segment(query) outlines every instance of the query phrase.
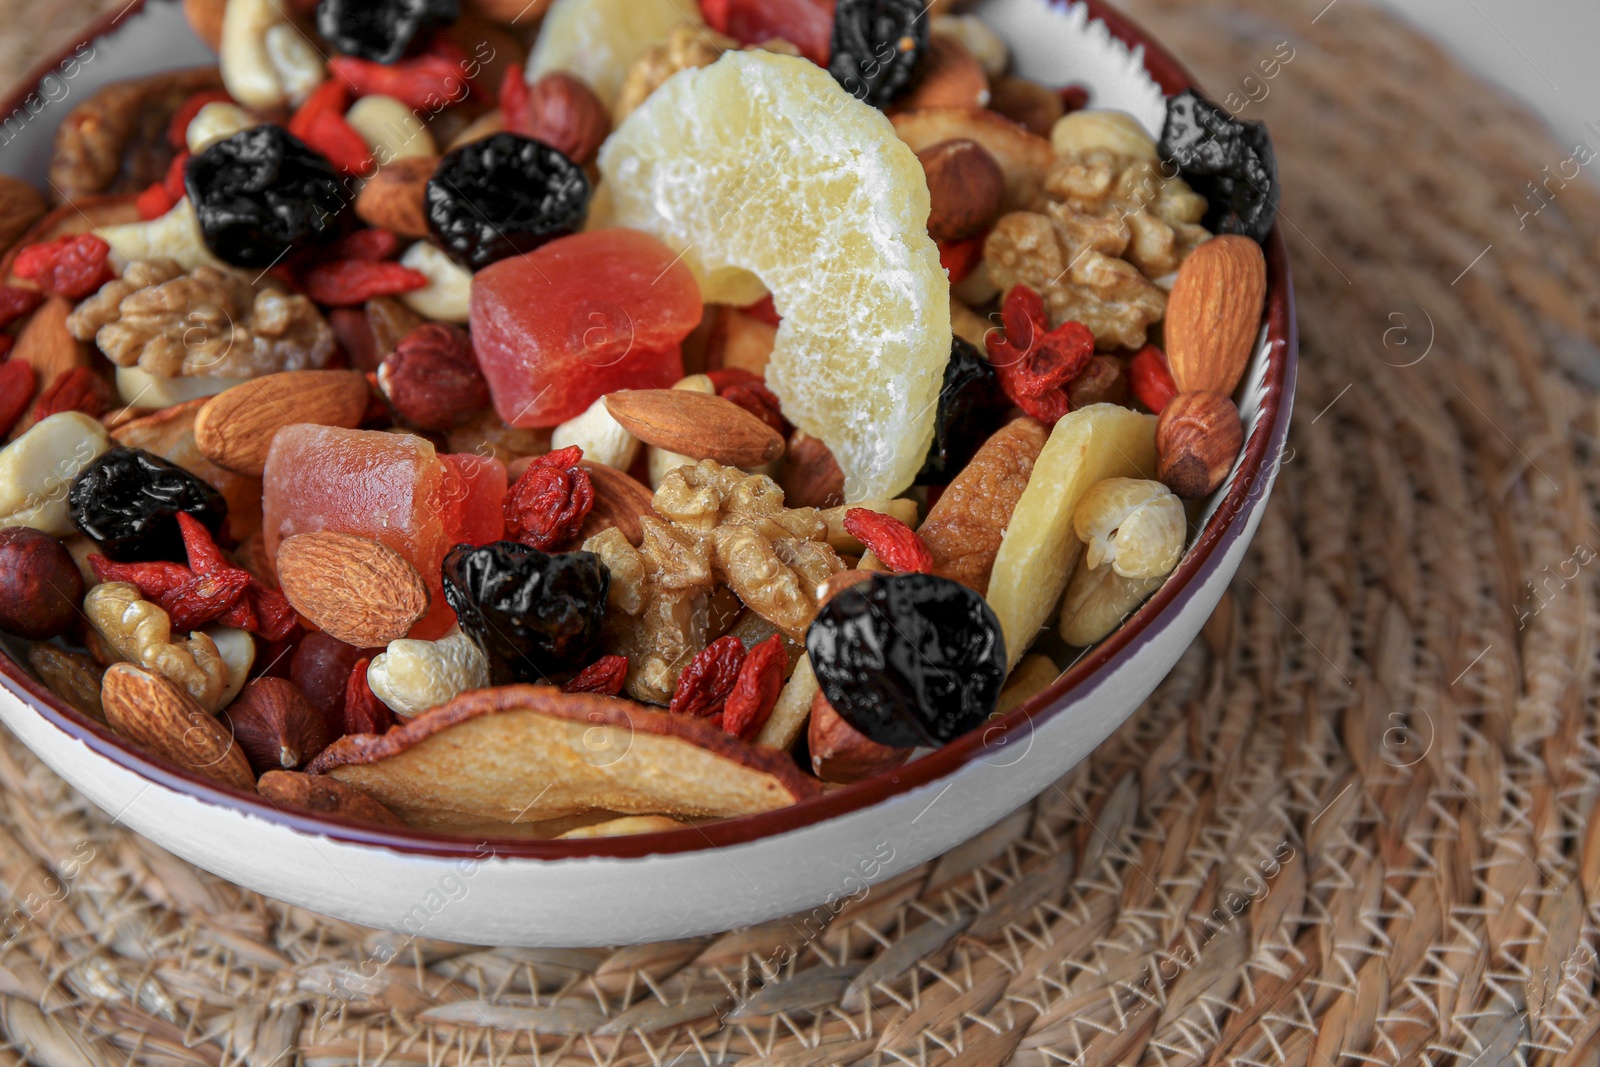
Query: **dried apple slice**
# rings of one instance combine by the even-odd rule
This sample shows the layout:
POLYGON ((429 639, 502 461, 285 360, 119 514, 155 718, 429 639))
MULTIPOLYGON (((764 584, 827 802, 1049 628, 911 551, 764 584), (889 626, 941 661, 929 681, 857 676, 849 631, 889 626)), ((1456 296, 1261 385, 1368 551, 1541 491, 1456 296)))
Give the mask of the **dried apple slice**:
POLYGON ((567 694, 548 686, 517 685, 469 692, 382 735, 348 735, 324 751, 307 770, 314 774, 329 774, 371 796, 414 827, 481 830, 487 824, 523 824, 593 811, 676 817, 728 817, 774 810, 815 794, 821 786, 801 772, 787 755, 734 739, 706 721, 656 711, 625 700, 589 694, 567 694))
POLYGON ((986 597, 1003 630, 1009 666, 1015 667, 1059 601, 1083 545, 1070 526, 1079 499, 1097 482, 1110 477, 1152 477, 1156 462, 1155 417, 1104 402, 1073 411, 1057 423, 1034 464, 1029 480, 1016 504, 994 560, 986 597))
POLYGON ((708 303, 749 305, 770 291, 781 320, 764 374, 791 423, 828 444, 845 477, 847 499, 892 497, 908 486, 925 459, 951 342, 948 280, 926 228, 930 202, 922 167, 881 113, 849 95, 827 71, 803 59, 760 51, 729 52, 708 67, 677 72, 626 119, 603 145, 599 160, 615 224, 647 231, 681 253, 708 303))

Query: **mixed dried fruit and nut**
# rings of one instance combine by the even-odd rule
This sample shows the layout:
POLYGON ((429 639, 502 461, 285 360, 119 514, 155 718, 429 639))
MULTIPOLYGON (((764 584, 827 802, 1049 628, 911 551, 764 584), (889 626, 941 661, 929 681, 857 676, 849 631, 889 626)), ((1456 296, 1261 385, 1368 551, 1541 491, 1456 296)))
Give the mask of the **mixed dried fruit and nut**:
POLYGON ((1159 139, 1079 86, 1049 87, 1011 73, 1006 44, 975 14, 910 0, 574 0, 503 4, 486 0, 187 0, 191 25, 219 48, 220 65, 107 87, 66 117, 51 168, 56 207, 18 180, 0 180, 0 357, 0 631, 58 698, 160 758, 279 804, 364 821, 457 831, 597 836, 765 811, 883 770, 968 733, 1046 687, 1079 649, 1104 639, 1170 577, 1243 444, 1235 393, 1260 332, 1278 181, 1267 136, 1188 91, 1171 99, 1159 139))

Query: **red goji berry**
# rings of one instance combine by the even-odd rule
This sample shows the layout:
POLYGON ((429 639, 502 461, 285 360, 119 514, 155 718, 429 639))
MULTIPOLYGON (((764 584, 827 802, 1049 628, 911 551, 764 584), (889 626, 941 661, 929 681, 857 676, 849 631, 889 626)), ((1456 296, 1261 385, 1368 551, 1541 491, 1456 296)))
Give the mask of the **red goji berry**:
POLYGON ((775 327, 781 325, 782 317, 776 312, 773 295, 769 294, 761 300, 742 309, 743 313, 762 322, 775 327))
POLYGON ((329 244, 318 257, 319 261, 357 260, 378 262, 391 259, 399 250, 399 237, 393 232, 376 228, 365 228, 353 232, 329 244))
POLYGON ((700 718, 709 718, 720 713, 746 659, 745 648, 736 636, 728 635, 710 643, 696 655, 684 669, 669 706, 669 712, 700 718))
POLYGON ((308 146, 325 157, 337 169, 352 175, 367 175, 373 170, 373 158, 368 144, 342 115, 329 111, 315 113, 308 124, 305 136, 301 138, 308 146))
POLYGON ((98 582, 125 582, 137 586, 144 597, 152 600, 180 587, 193 577, 193 572, 180 564, 166 561, 123 563, 113 561, 102 555, 94 554, 89 556, 90 566, 98 582))
POLYGON ((0 334, 0 361, 4 361, 8 356, 15 342, 15 337, 5 334, 0 334))
POLYGON ((619 655, 605 655, 586 668, 561 687, 564 693, 592 693, 615 696, 621 691, 628 670, 628 657, 619 655))
POLYGON ((170 165, 163 180, 164 189, 169 200, 174 205, 186 196, 185 179, 187 165, 191 155, 186 149, 177 154, 170 165))
POLYGON ((319 114, 329 113, 343 116, 347 108, 349 95, 345 83, 335 77, 321 83, 306 99, 290 118, 287 128, 290 133, 304 141, 312 123, 319 114))
POLYGON ((4 329, 35 310, 46 300, 45 294, 37 290, 5 285, 0 287, 0 329, 4 329))
POLYGON ((197 92, 184 101, 172 115, 166 133, 166 138, 170 146, 175 149, 184 149, 187 145, 187 131, 190 124, 201 109, 207 104, 215 102, 233 102, 231 96, 223 89, 209 89, 197 92))
POLYGON ((1152 344, 1148 344, 1131 359, 1127 369, 1128 380, 1136 398, 1152 412, 1159 415, 1168 402, 1179 393, 1162 349, 1152 344))
POLYGON ((730 367, 706 371, 706 375, 719 395, 725 390, 731 386, 763 380, 757 375, 740 367, 730 367))
POLYGON ((433 54, 385 65, 349 56, 338 56, 329 60, 328 67, 333 78, 342 80, 355 96, 380 95, 394 97, 413 109, 431 112, 445 105, 464 101, 472 93, 461 60, 433 54))
POLYGON ((88 367, 77 367, 61 372, 50 385, 41 392, 35 409, 34 420, 39 421, 52 415, 68 411, 77 411, 97 419, 116 404, 116 395, 110 383, 88 367))
POLYGON ((1070 321, 1042 336, 1017 365, 1016 388, 1023 395, 1034 398, 1064 387, 1081 373, 1093 357, 1095 346, 1094 334, 1081 323, 1070 321))
POLYGON ((982 234, 958 241, 940 242, 938 246, 941 264, 948 273, 949 281, 952 285, 958 284, 971 274, 981 260, 987 234, 982 234))
POLYGON ((0 440, 7 436, 32 402, 37 382, 34 368, 22 360, 9 360, 0 364, 0 440))
POLYGON ((250 577, 244 570, 230 569, 207 574, 196 574, 180 586, 156 597, 155 602, 168 613, 174 632, 185 633, 234 615, 249 587, 250 577))
POLYGON ((174 204, 168 194, 164 182, 155 182, 139 194, 135 201, 135 206, 142 220, 147 220, 158 218, 170 211, 174 204))
POLYGON ((749 740, 757 734, 770 716, 783 687, 783 676, 788 666, 788 656, 778 635, 774 635, 751 648, 725 701, 721 724, 724 731, 738 738, 749 740))
POLYGON ((531 94, 522 65, 514 63, 508 66, 498 92, 498 100, 506 129, 510 132, 526 135, 532 134, 532 124, 530 110, 531 94))
POLYGON ((535 459, 508 492, 504 502, 505 536, 538 551, 550 551, 575 537, 594 504, 594 491, 591 477, 579 464, 583 451, 577 446, 570 446, 535 459))
POLYGON ((429 284, 428 278, 419 272, 393 262, 348 259, 314 264, 299 277, 306 294, 316 303, 332 307, 360 305, 375 297, 396 295, 422 288, 429 284))
POLYGON ((934 563, 931 551, 915 532, 899 519, 863 508, 850 508, 846 512, 843 524, 846 530, 873 552, 880 562, 894 571, 902 573, 930 573, 934 563))
POLYGON ((89 295, 114 276, 107 263, 110 245, 101 238, 89 233, 81 233, 23 247, 16 255, 12 269, 17 277, 35 281, 44 293, 78 299, 89 295))
POLYGON ((786 440, 793 428, 781 413, 779 400, 763 380, 758 379, 753 381, 734 384, 718 391, 721 396, 759 418, 786 440))
POLYGON ((343 729, 344 734, 381 734, 395 724, 393 712, 373 693, 367 681, 367 669, 371 662, 370 658, 362 658, 355 663, 346 686, 343 729))
POLYGON ((985 337, 986 348, 1004 394, 1025 413, 1051 426, 1072 409, 1065 386, 1090 363, 1094 350, 1093 334, 1081 324, 1069 321, 1052 332, 1048 327, 1048 318, 1042 296, 1027 286, 1017 285, 1008 294, 1001 312, 1003 332, 991 331, 985 337))

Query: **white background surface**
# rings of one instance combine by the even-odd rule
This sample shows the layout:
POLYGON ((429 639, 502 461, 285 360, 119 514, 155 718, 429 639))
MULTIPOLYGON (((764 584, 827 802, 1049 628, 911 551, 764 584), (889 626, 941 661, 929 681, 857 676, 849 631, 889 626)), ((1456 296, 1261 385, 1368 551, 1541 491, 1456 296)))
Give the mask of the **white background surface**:
POLYGON ((1489 77, 1534 106, 1568 147, 1580 141, 1600 152, 1600 0, 1380 0, 1432 34, 1484 76, 1489 77))

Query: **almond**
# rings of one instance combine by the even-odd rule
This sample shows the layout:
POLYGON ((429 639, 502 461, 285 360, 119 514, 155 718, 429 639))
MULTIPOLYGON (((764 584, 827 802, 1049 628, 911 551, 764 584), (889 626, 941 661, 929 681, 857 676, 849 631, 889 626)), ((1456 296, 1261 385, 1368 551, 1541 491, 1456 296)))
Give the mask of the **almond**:
POLYGON ((968 48, 957 39, 946 34, 933 34, 918 65, 915 80, 895 103, 897 111, 942 107, 977 109, 987 107, 990 96, 988 78, 981 64, 968 48))
POLYGON ((683 389, 622 390, 606 396, 606 406, 614 420, 643 442, 697 460, 710 459, 727 466, 754 467, 776 460, 784 451, 784 439, 768 425, 739 406, 716 395, 683 389))
POLYGON ((260 794, 276 805, 344 818, 352 821, 397 827, 405 825, 389 809, 352 786, 327 776, 314 776, 294 771, 272 770, 264 774, 258 782, 260 794))
POLYGON ((858 781, 880 771, 900 765, 910 756, 911 749, 885 746, 871 740, 856 730, 840 716, 819 690, 813 699, 807 734, 808 748, 814 773, 824 781, 843 784, 858 781))
POLYGON ((204 455, 218 465, 244 475, 261 477, 274 435, 286 425, 305 423, 354 429, 358 427, 368 404, 369 388, 365 377, 357 372, 341 370, 301 370, 268 375, 235 385, 207 401, 196 417, 194 428, 196 444, 204 455))
POLYGON ((1260 245, 1245 236, 1227 235, 1213 238, 1199 246, 1182 264, 1168 301, 1164 326, 1170 370, 1180 392, 1208 392, 1231 396, 1250 358, 1258 332, 1266 293, 1266 267, 1260 245))
MULTIPOLYGON (((56 296, 48 299, 32 314, 18 337, 10 359, 31 364, 35 371, 40 395, 65 372, 77 368, 90 366, 90 355, 87 345, 74 339, 66 327, 66 320, 72 309, 72 303, 63 297, 56 296)), ((11 439, 18 437, 35 423, 38 397, 15 425, 11 433, 11 439)))
POLYGON ((107 722, 114 731, 158 756, 226 785, 254 793, 256 782, 244 754, 227 729, 182 691, 164 678, 126 663, 117 663, 108 668, 102 682, 101 698, 107 722))
POLYGON ((430 591, 418 571, 398 552, 378 542, 350 534, 323 531, 292 536, 279 546, 276 562, 280 587, 297 611, 330 636, 358 648, 378 647, 405 636, 430 607, 430 591))
POLYGON ((182 7, 185 17, 196 36, 215 52, 220 48, 223 17, 226 6, 226 0, 183 0, 182 7))
POLYGON ((936 144, 917 154, 923 166, 930 195, 931 208, 927 226, 929 235, 939 242, 957 241, 976 236, 988 228, 998 216, 1005 193, 1005 176, 995 158, 975 140, 957 139, 936 144))
POLYGON ((426 185, 440 161, 435 156, 415 156, 393 160, 384 166, 370 179, 357 196, 355 208, 358 217, 372 226, 392 231, 404 237, 421 238, 429 236, 424 201, 426 185))
POLYGON ((594 503, 577 537, 580 542, 609 528, 616 527, 636 547, 641 543, 643 534, 641 520, 643 516, 653 514, 653 495, 647 487, 624 472, 605 465, 584 460, 580 465, 588 472, 594 491, 594 503))
POLYGON ((42 195, 28 182, 9 176, 0 176, 0 248, 7 248, 47 213, 48 207, 42 195))
POLYGON ((1208 392, 1180 393, 1164 407, 1156 427, 1156 442, 1158 454, 1157 477, 1181 498, 1197 499, 1210 495, 1227 476, 1242 447, 1242 425, 1237 409, 1228 397, 1208 392))
POLYGON ((1040 83, 1026 78, 1008 75, 995 79, 991 86, 990 108, 1040 136, 1048 138, 1057 120, 1065 113, 1065 105, 1059 93, 1040 83))
POLYGON ((250 682, 223 714, 222 721, 231 728, 233 736, 255 772, 295 769, 306 764, 323 750, 331 741, 324 718, 289 680, 276 677, 260 677, 250 682))
POLYGON ((527 135, 550 145, 581 166, 592 162, 601 144, 611 131, 611 117, 605 106, 589 86, 574 76, 561 71, 555 71, 543 76, 529 88, 527 120, 529 126, 527 135))

